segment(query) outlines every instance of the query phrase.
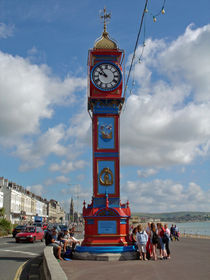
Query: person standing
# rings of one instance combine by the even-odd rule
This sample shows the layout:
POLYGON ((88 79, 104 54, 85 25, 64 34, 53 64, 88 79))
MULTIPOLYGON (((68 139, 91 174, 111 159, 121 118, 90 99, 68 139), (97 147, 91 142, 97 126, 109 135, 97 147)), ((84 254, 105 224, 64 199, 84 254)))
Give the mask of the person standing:
POLYGON ((166 239, 165 237, 166 242, 165 243, 167 255, 167 259, 170 259, 170 250, 169 246, 170 240, 170 234, 171 236, 170 230, 167 225, 167 224, 164 225, 165 231, 165 235, 166 239))
POLYGON ((164 244, 163 239, 165 234, 165 230, 162 223, 158 223, 157 225, 159 238, 160 244, 160 258, 161 260, 166 258, 166 257, 165 242, 164 244))
POLYGON ((157 251, 157 245, 159 241, 159 238, 157 232, 156 227, 154 223, 151 223, 150 241, 152 248, 152 255, 154 260, 156 261, 157 259, 157 254, 156 249, 157 251))
POLYGON ((151 223, 149 222, 148 221, 148 225, 146 229, 146 232, 148 236, 148 241, 146 247, 147 254, 147 258, 150 259, 153 255, 152 251, 151 236, 151 223))
POLYGON ((141 224, 137 226, 137 229, 138 231, 136 235, 138 249, 139 249, 140 256, 140 260, 144 259, 145 261, 147 260, 146 255, 146 245, 148 240, 148 236, 145 230, 143 230, 143 226, 141 224))
POLYGON ((171 233, 170 237, 171 241, 173 241, 175 229, 172 223, 170 230, 170 235, 171 233))
POLYGON ((137 233, 138 232, 137 227, 134 227, 131 235, 130 236, 130 240, 135 247, 136 251, 137 249, 137 241, 136 237, 137 233))

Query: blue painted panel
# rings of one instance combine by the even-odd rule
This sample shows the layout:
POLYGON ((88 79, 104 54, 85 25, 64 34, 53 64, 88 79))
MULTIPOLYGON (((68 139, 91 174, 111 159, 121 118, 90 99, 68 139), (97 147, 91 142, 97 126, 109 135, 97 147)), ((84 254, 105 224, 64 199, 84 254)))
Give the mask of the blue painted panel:
POLYGON ((120 222, 120 224, 127 224, 127 220, 125 219, 121 219, 120 222))
POLYGON ((117 152, 110 153, 104 152, 95 152, 94 155, 94 157, 119 157, 119 153, 117 152))
POLYGON ((83 253, 81 252, 97 253, 95 254, 106 253, 117 253, 130 252, 134 252, 135 250, 135 246, 131 245, 133 246, 76 246, 75 251, 78 252, 83 253))
POLYGON ((121 105, 121 103, 117 104, 113 104, 111 100, 105 99, 107 100, 101 100, 98 102, 94 103, 93 109, 93 113, 98 113, 103 114, 101 113, 107 114, 105 113, 116 114, 114 115, 119 114, 121 105))
POLYGON ((105 61, 103 60, 110 61, 117 61, 118 59, 118 57, 114 55, 95 55, 95 61, 105 61))
POLYGON ((94 107, 93 112, 95 114, 99 113, 104 114, 106 113, 115 114, 115 115, 119 113, 119 108, 117 107, 113 108, 109 107, 94 107))
POLYGON ((115 161, 98 161, 98 194, 114 194, 115 192, 115 161), (113 184, 108 186, 101 185, 100 182, 100 176, 101 172, 104 168, 108 168, 112 171, 113 177, 113 184))
POLYGON ((94 224, 94 219, 87 219, 87 224, 94 224))
POLYGON ((98 117, 98 149, 114 149, 115 147, 115 124, 114 126, 115 120, 114 122, 114 117, 98 117))
POLYGON ((118 208, 120 205, 120 199, 118 198, 109 198, 109 207, 115 208, 113 207, 118 208))
MULTIPOLYGON (((102 197, 104 198, 93 198, 93 207, 96 208, 105 208, 106 206, 106 198, 102 197)), ((118 198, 109 198, 111 197, 108 198, 109 202, 109 207, 112 208, 118 208, 120 205, 120 199, 118 198)))
POLYGON ((106 198, 93 198, 93 207, 96 208, 104 208, 106 205, 106 198))
POLYGON ((117 232, 117 222, 115 221, 98 221, 98 234, 116 234, 117 232))

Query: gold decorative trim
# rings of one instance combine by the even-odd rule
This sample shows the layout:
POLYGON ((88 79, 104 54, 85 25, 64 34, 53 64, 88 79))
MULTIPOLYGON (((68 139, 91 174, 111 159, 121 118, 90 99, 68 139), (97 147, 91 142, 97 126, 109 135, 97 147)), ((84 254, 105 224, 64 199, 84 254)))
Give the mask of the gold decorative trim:
POLYGON ((108 168, 103 168, 101 172, 100 171, 99 180, 101 185, 105 186, 109 186, 113 185, 113 175, 112 171, 108 168))
MULTIPOLYGON (((112 160, 114 159, 110 160, 109 158, 105 159, 97 159, 96 163, 97 165, 97 172, 96 176, 97 174, 96 192, 97 190, 96 195, 102 195, 102 193, 99 193, 98 189, 99 190, 100 183, 98 179, 99 177, 99 167, 98 163, 101 162, 109 161, 114 162, 114 173, 116 170, 116 164, 117 164, 116 160, 112 160)), ((116 176, 115 178, 114 193, 110 194, 115 196, 117 187, 116 182, 116 176)))
MULTIPOLYGON (((107 119, 107 123, 111 118, 110 123, 113 119, 113 122, 114 126, 112 128, 111 135, 108 136, 111 138, 106 137, 103 137, 103 135, 101 136, 105 139, 111 139, 113 138, 114 147, 113 148, 107 147, 109 148, 99 147, 99 137, 100 137, 99 133, 101 132, 99 128, 99 118, 101 117, 100 115, 97 119, 97 125, 96 129, 97 133, 97 148, 96 146, 97 151, 104 150, 113 150, 113 152, 116 148, 117 143, 116 142, 116 118, 113 116, 104 116, 102 117, 107 119)), ((111 102, 110 105, 111 107, 111 102)), ((103 105, 102 103, 101 105, 103 105)))

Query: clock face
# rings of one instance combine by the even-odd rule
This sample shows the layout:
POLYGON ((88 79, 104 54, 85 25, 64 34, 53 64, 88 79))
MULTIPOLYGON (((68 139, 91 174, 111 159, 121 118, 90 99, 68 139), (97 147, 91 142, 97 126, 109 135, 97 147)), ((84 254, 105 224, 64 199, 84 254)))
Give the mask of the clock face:
POLYGON ((91 73, 91 79, 94 85, 99 89, 105 91, 111 91, 118 87, 121 81, 122 77, 121 71, 120 70, 118 66, 113 63, 107 62, 102 62, 104 63, 99 63, 94 66, 91 73))

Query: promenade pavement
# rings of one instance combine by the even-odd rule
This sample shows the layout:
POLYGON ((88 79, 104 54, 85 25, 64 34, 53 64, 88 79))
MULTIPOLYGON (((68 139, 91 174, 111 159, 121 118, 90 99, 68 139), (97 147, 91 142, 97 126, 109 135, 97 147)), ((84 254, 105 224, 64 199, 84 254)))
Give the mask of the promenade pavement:
POLYGON ((85 261, 79 260, 65 261, 59 262, 69 280, 111 280, 109 279, 118 280, 135 280, 139 279, 146 280, 165 280, 163 279, 172 280, 210 280, 210 240, 206 239, 183 238, 179 241, 173 242, 170 243, 171 253, 171 260, 143 261, 138 260, 124 261, 85 261))

